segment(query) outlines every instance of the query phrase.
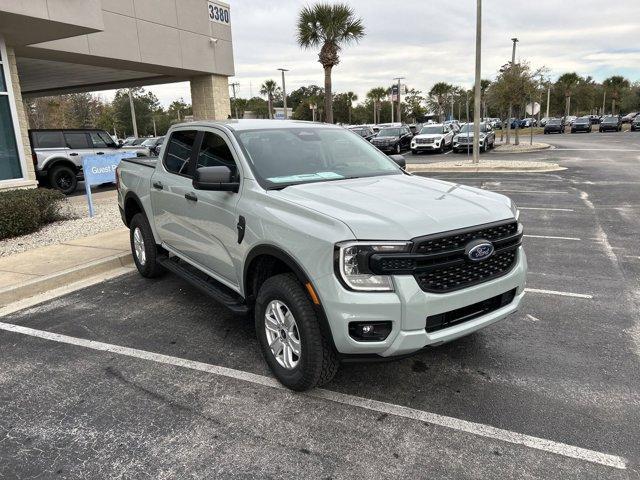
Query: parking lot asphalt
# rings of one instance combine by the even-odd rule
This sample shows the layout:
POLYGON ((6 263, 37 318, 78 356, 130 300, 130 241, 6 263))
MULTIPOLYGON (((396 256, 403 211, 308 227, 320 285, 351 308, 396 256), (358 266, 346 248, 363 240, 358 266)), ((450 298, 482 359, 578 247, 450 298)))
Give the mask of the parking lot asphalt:
MULTIPOLYGON (((529 267, 528 294, 519 313, 461 340, 389 363, 343 365, 334 380, 323 389, 301 395, 273 387, 249 319, 235 317, 170 274, 151 282, 131 273, 0 318, 0 350, 0 478, 180 478, 184 477, 439 478, 639 478, 640 450, 640 235, 640 132, 535 137, 552 144, 554 149, 518 157, 559 163, 568 170, 549 173, 436 174, 431 176, 497 191, 512 197, 521 209, 529 267), (8 331, 7 325, 20 325, 34 330, 8 331), (589 449, 583 456, 570 448, 589 449)), ((441 161, 442 155, 407 155, 408 162, 441 161)), ((489 152, 483 156, 504 158, 504 154, 489 152)))

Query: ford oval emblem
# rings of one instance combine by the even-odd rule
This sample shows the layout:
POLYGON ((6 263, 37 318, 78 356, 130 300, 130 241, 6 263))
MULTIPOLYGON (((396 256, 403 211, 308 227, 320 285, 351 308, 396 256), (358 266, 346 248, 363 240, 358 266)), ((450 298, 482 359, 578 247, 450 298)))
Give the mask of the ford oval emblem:
POLYGON ((494 247, 492 243, 487 240, 482 239, 478 239, 467 244, 465 251, 466 256, 472 261, 476 262, 488 259, 494 252, 494 247))

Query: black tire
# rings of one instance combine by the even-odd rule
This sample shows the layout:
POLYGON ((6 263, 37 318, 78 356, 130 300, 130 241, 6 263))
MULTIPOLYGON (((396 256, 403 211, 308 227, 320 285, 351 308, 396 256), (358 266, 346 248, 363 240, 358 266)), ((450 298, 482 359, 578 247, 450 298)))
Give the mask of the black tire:
POLYGON ((157 262, 158 252, 158 247, 155 242, 151 228, 145 215, 141 213, 137 213, 130 222, 130 245, 134 262, 140 274, 144 277, 149 278, 153 278, 161 275, 164 271, 163 267, 157 262), (140 232, 143 242, 142 248, 144 252, 144 256, 142 259, 136 251, 135 242, 136 230, 140 232))
POLYGON ((66 195, 73 193, 77 187, 77 179, 75 170, 66 165, 53 166, 48 175, 50 186, 60 191, 66 195))
POLYGON ((339 366, 339 362, 335 351, 330 341, 323 335, 316 312, 305 290, 295 276, 291 274, 280 274, 267 279, 260 288, 255 302, 255 321, 256 333, 265 359, 276 378, 285 386, 296 391, 304 391, 329 382, 334 376, 339 366), (289 309, 295 320, 300 343, 300 354, 297 365, 289 370, 280 364, 269 347, 265 327, 265 315, 267 307, 274 300, 279 300, 289 309))

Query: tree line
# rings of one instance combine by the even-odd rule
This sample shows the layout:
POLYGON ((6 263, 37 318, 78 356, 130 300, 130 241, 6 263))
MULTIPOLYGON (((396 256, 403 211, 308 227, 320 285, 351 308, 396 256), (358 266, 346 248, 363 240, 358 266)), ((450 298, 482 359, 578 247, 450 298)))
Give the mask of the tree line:
MULTIPOLYGON (((25 99, 30 128, 101 128, 120 138, 133 135, 133 129, 129 99, 128 89, 116 90, 113 100, 107 101, 93 93, 78 93, 56 96, 25 99)), ((154 94, 138 87, 131 89, 136 116, 138 132, 139 136, 164 135, 173 123, 183 121, 184 117, 192 114, 192 107, 181 99, 172 102, 167 108, 162 107, 154 94)))

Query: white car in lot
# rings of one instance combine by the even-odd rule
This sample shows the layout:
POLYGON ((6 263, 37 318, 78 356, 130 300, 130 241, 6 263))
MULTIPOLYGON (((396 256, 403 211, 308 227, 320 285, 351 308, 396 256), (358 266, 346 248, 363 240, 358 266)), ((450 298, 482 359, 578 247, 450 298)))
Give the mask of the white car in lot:
POLYGON ((452 146, 454 134, 453 128, 451 125, 439 124, 430 124, 424 126, 417 135, 415 135, 412 139, 410 147, 413 154, 419 153, 422 151, 430 151, 437 150, 441 152, 452 146))

